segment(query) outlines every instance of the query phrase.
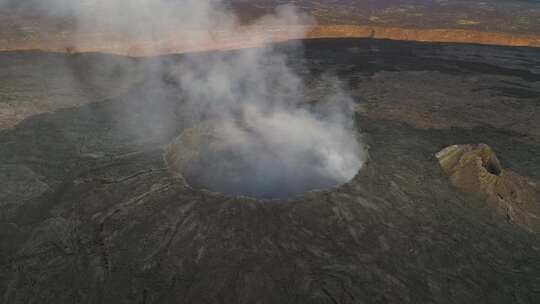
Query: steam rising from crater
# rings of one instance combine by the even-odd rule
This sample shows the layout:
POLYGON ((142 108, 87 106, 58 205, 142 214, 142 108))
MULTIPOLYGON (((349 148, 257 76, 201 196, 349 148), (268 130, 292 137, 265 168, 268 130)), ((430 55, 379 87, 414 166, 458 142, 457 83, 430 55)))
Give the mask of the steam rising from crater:
POLYGON ((234 195, 244 195, 267 198, 280 198, 297 195, 310 190, 329 187, 346 182, 354 176, 364 162, 365 152, 354 129, 352 101, 335 77, 326 76, 317 83, 318 94, 308 101, 308 95, 313 92, 305 86, 303 80, 289 67, 286 56, 270 46, 233 53, 202 57, 190 55, 185 63, 177 67, 175 74, 180 85, 187 94, 188 106, 197 121, 211 121, 212 125, 197 131, 197 127, 188 134, 183 134, 173 145, 171 153, 190 155, 189 160, 177 155, 182 161, 168 161, 195 186, 234 195))
MULTIPOLYGON (((360 142, 353 123, 352 100, 335 77, 325 76, 307 87, 296 71, 302 70, 301 56, 292 65, 288 61, 291 57, 267 43, 262 47, 232 52, 216 52, 203 55, 189 54, 179 63, 163 57, 156 64, 140 66, 136 74, 144 74, 144 79, 151 79, 152 89, 144 96, 151 112, 160 111, 159 92, 171 82, 178 86, 184 102, 183 113, 193 122, 192 126, 212 124, 211 144, 206 147, 195 146, 195 150, 175 149, 181 153, 207 151, 213 147, 225 154, 210 153, 211 157, 207 164, 222 163, 221 171, 231 166, 242 169, 234 171, 244 175, 238 184, 230 184, 230 175, 199 166, 191 166, 190 175, 195 175, 202 186, 225 192, 263 197, 282 197, 277 193, 298 194, 307 190, 339 184, 350 180, 364 163, 366 152, 360 142), (167 84, 162 80, 167 75, 167 84)), ((39 7, 49 15, 69 15, 77 20, 80 38, 95 34, 105 41, 126 40, 139 41, 146 48, 159 48, 161 42, 171 39, 180 40, 194 45, 212 43, 215 33, 226 35, 238 31, 239 25, 236 17, 223 2, 214 0, 90 0, 77 2, 69 0, 39 1, 39 7)), ((257 32, 257 28, 271 28, 276 31, 293 29, 297 31, 313 21, 300 13, 292 6, 280 6, 273 15, 264 17, 251 25, 260 40, 269 39, 264 31, 257 32)), ((161 118, 164 125, 176 118, 164 108, 161 118)), ((175 143, 180 148, 186 144, 181 135, 175 143)), ((156 128, 155 124, 147 123, 136 128, 156 128)), ((300 44, 294 54, 301 54, 300 44)), ((148 133, 138 129, 132 133, 148 133)), ((179 165, 173 161, 168 165, 179 165)), ((141 75, 125 76, 135 78, 141 75)), ((186 170, 176 170, 185 174, 186 170)), ((118 116, 125 113, 120 110, 118 116)))

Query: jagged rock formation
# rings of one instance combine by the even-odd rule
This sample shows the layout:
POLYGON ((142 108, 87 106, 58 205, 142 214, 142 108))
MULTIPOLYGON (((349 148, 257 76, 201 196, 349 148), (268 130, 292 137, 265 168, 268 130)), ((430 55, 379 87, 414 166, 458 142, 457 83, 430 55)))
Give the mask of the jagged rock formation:
POLYGON ((492 148, 485 144, 477 145, 452 145, 435 154, 441 166, 455 186, 467 192, 476 193, 482 196, 486 201, 494 206, 498 213, 505 215, 509 221, 531 231, 540 232, 540 188, 539 183, 511 171, 504 170, 492 148))

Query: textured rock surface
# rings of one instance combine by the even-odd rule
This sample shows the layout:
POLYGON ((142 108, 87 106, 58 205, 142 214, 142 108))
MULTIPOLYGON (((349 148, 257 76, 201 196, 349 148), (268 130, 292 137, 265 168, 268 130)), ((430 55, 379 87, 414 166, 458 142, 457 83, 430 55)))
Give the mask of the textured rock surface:
POLYGON ((441 166, 448 175, 452 183, 457 187, 465 191, 479 194, 500 213, 506 216, 508 220, 531 231, 540 232, 540 188, 537 182, 512 172, 503 169, 493 150, 485 144, 474 145, 453 145, 442 150, 436 154, 441 166))
MULTIPOLYGON (((351 182, 336 188, 311 192, 302 197, 269 203, 247 198, 234 198, 192 189, 167 169, 162 155, 170 142, 194 123, 183 109, 182 92, 172 84, 156 89, 153 82, 142 78, 125 90, 114 91, 116 77, 103 77, 113 93, 99 88, 75 95, 73 108, 57 107, 57 96, 44 94, 41 88, 32 88, 28 93, 44 96, 29 104, 34 114, 0 131, 0 161, 14 173, 0 173, 0 197, 10 196, 18 179, 25 185, 40 185, 13 204, 0 204, 0 302, 4 304, 35 303, 461 303, 537 303, 540 293, 540 241, 538 235, 510 222, 480 196, 455 188, 433 155, 444 148, 460 142, 485 143, 494 149, 505 173, 512 171, 535 180, 540 178, 540 142, 538 138, 538 96, 538 49, 504 48, 458 45, 405 43, 365 40, 325 40, 305 42, 305 59, 302 63, 290 52, 292 64, 307 81, 306 102, 315 102, 325 86, 314 77, 327 71, 336 74, 348 84, 357 105, 357 123, 370 147, 370 161, 351 182)), ((42 62, 44 71, 54 71, 56 61, 96 63, 104 69, 80 80, 82 87, 91 88, 100 75, 114 75, 113 70, 129 73, 134 60, 100 55, 67 56, 38 52, 0 53, 1 66, 14 68, 18 62, 42 62)), ((43 77, 28 66, 16 70, 19 86, 43 77)), ((169 64, 182 60, 182 56, 173 56, 169 64)), ((88 71, 75 64, 72 71, 88 71)), ((288 44, 277 46, 288 51, 288 44)))

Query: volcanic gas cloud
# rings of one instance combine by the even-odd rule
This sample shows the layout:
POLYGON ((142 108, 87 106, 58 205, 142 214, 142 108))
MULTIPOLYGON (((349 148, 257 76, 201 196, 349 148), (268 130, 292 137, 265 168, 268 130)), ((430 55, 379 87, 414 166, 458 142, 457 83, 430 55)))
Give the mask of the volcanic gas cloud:
MULTIPOLYGON (((167 56, 142 65, 136 72, 151 80, 156 88, 166 85, 161 75, 167 74, 168 82, 174 81, 183 97, 183 110, 193 123, 167 147, 165 160, 172 171, 183 176, 191 186, 220 192, 230 195, 244 195, 262 198, 281 198, 300 194, 306 191, 340 184, 349 181, 363 165, 366 153, 354 125, 352 106, 353 102, 336 77, 325 75, 317 83, 317 95, 306 98, 308 89, 301 76, 296 71, 303 69, 297 55, 292 69, 288 54, 269 44, 262 47, 237 51, 185 55, 182 61, 171 63, 167 56)), ((95 30, 104 40, 129 39, 144 41, 151 47, 159 47, 159 41, 170 39, 182 40, 194 44, 208 44, 212 42, 212 35, 205 35, 205 30, 215 33, 216 29, 233 33, 239 26, 236 16, 221 1, 205 0, 98 0, 77 2, 65 0, 40 1, 39 7, 52 15, 67 14, 76 20, 82 37, 95 30)), ((264 17, 252 24, 253 29, 259 26, 298 28, 313 22, 291 6, 280 6, 273 15, 264 17)), ((159 108, 158 100, 148 93, 145 102, 159 108)), ((301 54, 301 46, 299 42, 294 54, 301 54)), ((163 120, 171 119, 169 115, 164 115, 163 120)), ((123 77, 138 77, 134 74, 123 77)))

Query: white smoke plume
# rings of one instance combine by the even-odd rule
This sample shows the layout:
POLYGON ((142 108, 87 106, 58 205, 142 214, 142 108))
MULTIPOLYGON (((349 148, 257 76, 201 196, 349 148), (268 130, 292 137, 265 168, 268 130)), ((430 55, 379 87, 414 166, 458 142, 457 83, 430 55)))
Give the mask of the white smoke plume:
MULTIPOLYGON (((273 192, 282 190, 294 194, 314 188, 343 183, 351 179, 364 163, 366 152, 355 130, 352 107, 353 102, 336 77, 326 77, 318 82, 324 86, 324 92, 313 101, 306 100, 306 93, 309 89, 302 78, 289 66, 288 55, 268 44, 261 47, 234 52, 217 52, 203 56, 196 54, 189 54, 179 63, 164 59, 158 63, 139 69, 144 73, 157 75, 151 78, 157 92, 163 86, 161 74, 165 73, 174 79, 185 99, 185 111, 196 121, 213 121, 220 125, 220 141, 238 154, 251 170, 251 176, 245 178, 247 192, 253 196, 274 197, 273 192)), ((36 2, 47 14, 76 16, 79 36, 99 35, 103 41, 130 40, 144 41, 148 47, 158 48, 163 41, 173 39, 196 45, 211 43, 217 33, 233 33, 240 27, 237 18, 224 2, 217 0, 89 0, 76 2, 68 0, 46 0, 36 2)), ((298 29, 312 22, 310 18, 298 12, 293 6, 279 6, 273 15, 264 17, 255 22, 252 26, 271 28, 277 31, 293 28, 298 29)), ((149 94, 146 98, 151 107, 159 107, 156 97, 149 94)), ((163 120, 173 119, 164 110, 163 120)), ((211 176, 216 172, 200 172, 211 176)), ((213 188, 225 188, 224 184, 213 188)))
MULTIPOLYGON (((219 137, 226 150, 233 150, 241 156, 243 166, 250 168, 244 172, 247 176, 242 187, 231 193, 247 193, 253 196, 280 197, 299 193, 316 188, 322 188, 346 182, 354 176, 365 160, 365 152, 354 129, 352 111, 353 102, 334 77, 325 77, 321 82, 327 91, 314 103, 305 102, 306 88, 302 79, 288 65, 285 55, 268 46, 222 56, 204 57, 204 62, 197 55, 188 55, 188 61, 177 67, 176 74, 180 85, 189 97, 189 108, 201 119, 217 120, 220 124, 219 137)), ((215 175, 219 172, 206 172, 212 176, 212 188, 225 192, 234 185, 226 184, 216 184, 215 175)), ((197 176, 203 184, 208 184, 206 176, 197 176)))

